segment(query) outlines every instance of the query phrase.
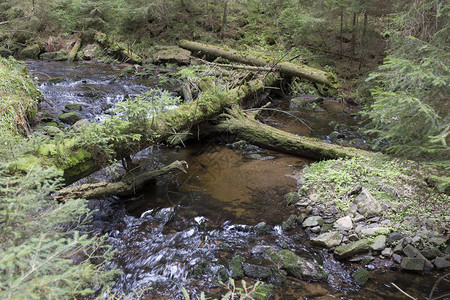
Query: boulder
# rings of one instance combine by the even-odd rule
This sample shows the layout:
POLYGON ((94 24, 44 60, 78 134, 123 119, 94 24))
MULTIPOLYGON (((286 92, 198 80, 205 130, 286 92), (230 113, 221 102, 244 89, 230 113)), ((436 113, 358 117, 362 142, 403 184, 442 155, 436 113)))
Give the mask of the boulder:
POLYGON ((66 104, 65 107, 66 110, 73 111, 81 111, 82 109, 82 105, 80 104, 66 104))
POLYGON ((303 221, 302 226, 305 227, 312 227, 319 226, 323 225, 324 222, 322 217, 318 216, 312 216, 307 218, 303 221))
POLYGON ((100 48, 100 46, 96 44, 89 44, 83 49, 82 54, 82 59, 87 60, 93 60, 96 56, 100 48))
POLYGON ((284 199, 286 200, 287 204, 287 205, 291 205, 296 203, 300 201, 301 199, 300 195, 296 192, 292 192, 284 195, 284 199))
POLYGON ((369 272, 363 268, 358 268, 357 271, 354 272, 352 276, 354 279, 356 284, 360 285, 361 286, 365 284, 369 279, 369 272))
POLYGON ((299 222, 300 224, 302 220, 301 217, 297 217, 296 215, 291 215, 287 220, 283 222, 281 226, 284 231, 288 231, 296 227, 299 222))
POLYGON ((361 193, 355 198, 355 202, 357 205, 357 210, 359 213, 368 217, 372 216, 376 216, 380 214, 382 211, 382 207, 380 203, 373 197, 367 189, 363 188, 362 187, 361 193))
POLYGON ((402 260, 401 265, 402 266, 400 266, 402 270, 415 271, 423 271, 424 269, 425 263, 425 259, 420 258, 416 258, 404 257, 402 260))
POLYGON ((403 237, 403 235, 397 232, 393 232, 389 234, 387 240, 387 244, 389 245, 393 245, 393 243, 398 241, 402 239, 403 237))
POLYGON ((78 113, 74 112, 71 112, 67 113, 63 113, 59 115, 58 116, 59 120, 60 120, 64 123, 71 125, 75 124, 77 121, 81 120, 81 116, 78 113))
POLYGON ((257 234, 260 235, 264 235, 269 234, 272 230, 272 226, 269 225, 264 222, 261 222, 259 223, 253 227, 253 231, 257 234))
POLYGON ((434 267, 432 263, 425 258, 420 251, 410 244, 407 245, 407 246, 403 248, 403 253, 409 258, 419 258, 423 260, 426 268, 431 269, 434 267))
POLYGON ((299 279, 304 279, 323 280, 327 279, 328 275, 322 267, 316 263, 309 261, 298 256, 290 250, 285 249, 278 252, 272 248, 271 248, 266 251, 266 255, 276 264, 281 266, 281 268, 287 271, 289 275, 293 276, 299 279))
POLYGON ((174 46, 170 47, 161 47, 158 51, 153 54, 153 63, 155 64, 172 63, 180 65, 188 65, 190 64, 191 56, 190 58, 191 53, 190 51, 174 46))
POLYGON ((441 257, 437 257, 433 262, 437 269, 445 269, 450 267, 450 262, 445 259, 446 258, 441 257))
POLYGON ((332 231, 334 232, 329 232, 321 234, 320 235, 316 237, 311 239, 312 243, 328 248, 334 247, 339 245, 343 239, 343 235, 336 231, 332 231))
POLYGON ((400 264, 402 261, 402 256, 401 256, 397 254, 393 254, 392 259, 393 257, 394 262, 400 264))
POLYGON ((339 218, 334 224, 334 226, 338 229, 345 230, 349 230, 353 228, 353 223, 350 216, 344 216, 346 217, 339 218))
POLYGON ((358 241, 349 244, 340 246, 335 249, 334 254, 337 258, 342 259, 350 257, 357 254, 362 253, 369 251, 371 247, 371 242, 367 239, 363 239, 358 241))
POLYGON ((386 240, 387 240, 386 236, 382 235, 379 235, 374 239, 371 248, 372 246, 372 250, 377 251, 382 251, 386 246, 386 240))
POLYGON ((22 57, 27 58, 38 58, 38 57, 40 53, 41 52, 40 47, 38 44, 34 44, 25 48, 21 51, 19 55, 22 57))
POLYGON ((386 248, 382 250, 381 255, 386 258, 390 258, 393 254, 393 252, 392 248, 386 248))

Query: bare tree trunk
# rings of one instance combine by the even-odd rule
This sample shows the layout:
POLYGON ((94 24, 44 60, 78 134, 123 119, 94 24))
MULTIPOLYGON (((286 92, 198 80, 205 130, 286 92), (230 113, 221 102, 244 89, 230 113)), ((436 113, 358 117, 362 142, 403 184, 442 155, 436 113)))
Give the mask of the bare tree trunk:
POLYGON ((351 46, 351 52, 350 54, 352 58, 354 58, 356 45, 356 32, 357 16, 356 11, 353 15, 353 24, 352 29, 351 46))
POLYGON ((340 44, 340 50, 339 52, 342 58, 343 50, 343 26, 344 10, 345 9, 341 8, 340 13, 340 44))
POLYGON ((225 0, 224 5, 223 16, 221 29, 220 38, 221 39, 223 40, 224 39, 224 35, 226 26, 227 19, 228 1, 230 0, 225 0))

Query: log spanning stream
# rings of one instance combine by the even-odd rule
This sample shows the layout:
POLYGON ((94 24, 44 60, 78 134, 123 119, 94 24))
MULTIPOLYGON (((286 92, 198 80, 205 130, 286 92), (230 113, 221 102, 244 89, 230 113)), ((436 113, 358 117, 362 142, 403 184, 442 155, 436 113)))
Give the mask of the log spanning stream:
MULTIPOLYGON (((233 137, 223 135, 212 140, 188 145, 180 150, 157 147, 145 150, 135 155, 134 160, 150 168, 170 163, 176 159, 188 161, 189 167, 188 174, 166 175, 160 178, 143 193, 129 199, 110 198, 89 201, 91 208, 99 210, 94 214, 93 231, 109 235, 108 241, 117 251, 111 264, 123 271, 117 278, 114 287, 119 293, 151 287, 146 293, 149 299, 184 299, 180 288, 185 287, 194 298, 202 291, 217 297, 224 291, 217 280, 227 281, 228 275, 226 270, 233 257, 242 256, 247 263, 265 266, 267 262, 261 254, 268 248, 291 250, 301 257, 323 264, 330 277, 324 282, 302 281, 288 276, 284 284, 275 288, 275 299, 406 299, 391 283, 395 284, 410 294, 422 298, 427 296, 438 276, 431 274, 422 275, 391 270, 388 265, 366 265, 370 271, 370 281, 362 287, 358 286, 351 277, 356 268, 352 263, 335 260, 332 254, 312 246, 300 225, 289 231, 283 231, 280 224, 297 211, 294 206, 287 206, 283 194, 297 190, 297 181, 302 167, 312 161, 247 145, 233 148, 233 137), (261 221, 267 225, 261 231, 261 221)), ((42 108, 56 118, 66 104, 81 104, 83 108, 80 113, 83 118, 97 120, 115 104, 127 96, 154 88, 158 83, 158 76, 144 80, 131 77, 114 79, 124 66, 28 61, 28 68, 37 79, 37 84, 47 98, 54 103, 53 108, 44 103, 42 108), (48 83, 48 76, 64 78, 60 83, 48 83)), ((328 99, 314 109, 298 107, 287 99, 274 99, 275 104, 304 120, 313 131, 288 116, 266 112, 263 121, 291 132, 318 137, 330 141, 347 141, 356 137, 360 146, 364 144, 364 138, 351 128, 361 121, 352 116, 356 109, 328 99)), ((91 176, 95 179, 106 179, 107 173, 101 171, 91 176)), ((252 284, 257 280, 244 276, 247 283, 252 284)))

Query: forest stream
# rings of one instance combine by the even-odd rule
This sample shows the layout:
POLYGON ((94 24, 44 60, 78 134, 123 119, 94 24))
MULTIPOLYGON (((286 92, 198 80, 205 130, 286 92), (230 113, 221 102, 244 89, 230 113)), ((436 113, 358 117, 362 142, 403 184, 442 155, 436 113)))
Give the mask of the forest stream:
MULTIPOLYGON (((302 281, 288 276, 285 283, 275 288, 275 299, 406 299, 392 284, 417 297, 426 297, 439 277, 437 273, 420 274, 403 272, 387 260, 370 262, 365 266, 370 272, 370 281, 361 287, 355 283, 352 274, 361 265, 337 260, 326 250, 312 246, 304 229, 299 225, 288 231, 282 230, 281 223, 299 211, 295 206, 287 206, 283 195, 298 189, 297 183, 302 167, 311 160, 267 150, 251 145, 236 146, 234 136, 223 135, 198 143, 189 143, 179 149, 156 146, 136 154, 132 159, 149 168, 168 164, 175 160, 185 160, 189 165, 188 174, 163 175, 144 192, 129 199, 114 197, 90 201, 91 208, 97 209, 92 222, 95 233, 109 234, 108 243, 117 250, 111 263, 123 272, 117 276, 113 289, 120 293, 152 287, 146 292, 148 299, 184 299, 181 290, 183 286, 191 296, 199 296, 202 291, 213 297, 217 297, 226 290, 217 282, 228 280, 227 268, 233 258, 242 257, 247 265, 267 266, 269 262, 262 255, 269 246, 277 250, 288 249, 303 258, 320 263, 329 275, 324 282, 302 281)), ((130 95, 141 93, 156 87, 159 81, 157 72, 148 79, 115 76, 126 66, 59 62, 27 61, 28 69, 37 80, 36 84, 53 106, 42 102, 42 109, 49 112, 56 120, 66 104, 82 104, 80 115, 87 120, 98 120, 116 104, 130 95), (49 77, 62 77, 62 82, 49 83, 49 77)), ((351 143, 364 148, 365 137, 356 131, 361 121, 356 115, 357 107, 342 104, 332 99, 325 99, 313 108, 298 107, 290 98, 274 98, 270 102, 302 120, 293 119, 290 115, 269 111, 263 113, 261 121, 293 133, 317 137, 330 142, 351 143)), ((104 170, 82 180, 103 179, 110 173, 104 170)), ((257 280, 244 276, 248 286, 257 280)), ((176 92, 177 87, 170 84, 164 87, 176 92)), ((436 291, 437 295, 449 287, 441 286, 436 291)), ((276 282, 272 277, 267 283, 276 282)))

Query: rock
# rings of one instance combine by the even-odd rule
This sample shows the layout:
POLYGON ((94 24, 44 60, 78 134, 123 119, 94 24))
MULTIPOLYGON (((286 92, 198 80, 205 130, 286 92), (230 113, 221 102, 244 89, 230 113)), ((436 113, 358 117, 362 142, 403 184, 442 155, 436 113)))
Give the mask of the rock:
POLYGON ((96 56, 100 48, 99 45, 95 44, 89 44, 83 49, 82 54, 83 52, 82 57, 85 60, 93 60, 96 56))
POLYGON ((287 204, 287 205, 291 205, 296 203, 300 201, 301 199, 300 195, 296 192, 292 192, 284 195, 284 199, 286 200, 287 204))
POLYGON ((230 260, 229 264, 230 276, 234 279, 238 279, 242 277, 243 277, 244 273, 242 266, 242 262, 243 263, 245 259, 241 256, 236 256, 230 260))
POLYGON ((82 109, 82 105, 80 104, 66 104, 65 107, 66 110, 73 111, 81 111, 82 109))
POLYGON ((420 251, 410 244, 407 245, 407 246, 403 248, 403 253, 409 258, 419 258, 423 260, 426 268, 431 269, 434 267, 432 263, 425 258, 420 252, 420 251))
POLYGON ((369 279, 369 272, 363 268, 358 268, 357 271, 354 272, 352 276, 354 279, 356 284, 360 285, 361 286, 365 284, 369 279))
POLYGON ((350 234, 348 237, 349 241, 352 241, 353 242, 358 240, 359 239, 357 234, 350 234))
POLYGON ((443 255, 439 249, 435 247, 431 248, 429 248, 421 251, 421 253, 423 256, 429 260, 432 260, 439 256, 443 255))
POLYGON ((261 255, 265 253, 270 247, 271 246, 261 246, 260 245, 253 247, 250 251, 250 253, 253 255, 261 255))
POLYGON ((321 231, 319 232, 323 233, 332 231, 334 228, 333 224, 325 224, 321 226, 321 231))
POLYGON ((444 244, 446 243, 446 239, 445 238, 437 237, 433 237, 428 241, 432 244, 438 247, 439 247, 444 244))
POLYGON ((268 266, 264 266, 253 264, 248 263, 244 263, 242 264, 242 268, 243 270, 245 275, 251 278, 262 280, 268 279, 268 278, 272 276, 272 268, 268 266))
POLYGON ((13 52, 10 50, 6 48, 2 47, 0 47, 0 56, 7 58, 8 58, 8 57, 13 55, 13 52))
POLYGON ((269 234, 272 230, 272 226, 269 225, 264 222, 261 222, 259 223, 253 227, 253 231, 257 234, 260 235, 264 235, 269 234))
POLYGON ((190 277, 193 278, 199 279, 200 278, 204 275, 206 275, 211 272, 210 264, 206 261, 202 261, 198 263, 197 263, 192 270, 191 272, 190 270, 190 277))
POLYGON ((221 267, 216 273, 215 277, 220 281, 225 282, 228 280, 229 276, 227 269, 225 267, 221 267))
POLYGON ((392 248, 384 248, 386 249, 382 250, 381 254, 383 257, 390 258, 393 254, 393 252, 392 248))
POLYGON ((293 276, 299 279, 304 279, 325 280, 328 276, 323 267, 313 262, 304 259, 298 256, 290 250, 286 250, 277 251, 272 248, 268 250, 267 249, 266 254, 275 264, 280 265, 283 269, 287 271, 289 275, 293 276))
POLYGON ((168 207, 166 208, 162 208, 158 210, 153 214, 153 218, 157 221, 163 224, 166 224, 174 218, 175 214, 175 209, 172 207, 168 207))
POLYGON ((298 221, 298 217, 295 215, 291 215, 287 220, 283 222, 281 226, 284 231, 288 231, 292 229, 297 225, 298 221))
POLYGON ((363 215, 357 214, 356 214, 353 219, 354 222, 359 222, 365 220, 365 217, 363 215))
POLYGON ((334 254, 337 258, 342 259, 350 257, 356 254, 367 252, 370 248, 370 241, 367 239, 364 239, 357 241, 349 244, 340 246, 335 249, 334 254))
POLYGON ((446 260, 447 259, 441 257, 437 257, 433 262, 437 269, 445 269, 450 267, 450 262, 446 260))
POLYGON ((81 120, 81 116, 77 113, 73 112, 68 112, 70 113, 63 113, 59 115, 58 116, 59 119, 64 123, 71 125, 75 124, 77 121, 81 120))
POLYGON ((388 233, 389 229, 385 227, 374 227, 372 228, 365 228, 361 229, 361 233, 366 236, 374 236, 378 234, 388 233))
POLYGON ((343 235, 336 231, 331 232, 323 233, 316 237, 311 239, 312 243, 328 248, 334 247, 340 245, 341 241, 342 241, 343 235))
POLYGON ((402 244, 401 239, 395 246, 393 250, 394 253, 403 253, 403 242, 402 244))
POLYGON ((353 227, 353 223, 350 217, 351 216, 345 216, 335 221, 334 225, 337 229, 348 230, 352 229, 353 227))
POLYGON ((372 250, 376 251, 380 251, 384 249, 386 246, 386 236, 382 235, 378 235, 373 241, 372 246, 372 250))
POLYGON ((262 284, 256 288, 254 295, 252 295, 253 299, 256 300, 268 300, 272 298, 274 294, 274 286, 271 284, 262 284))
POLYGON ((180 65, 188 65, 190 64, 191 56, 190 58, 191 53, 190 51, 174 46, 166 47, 161 47, 157 52, 153 54, 153 64, 174 63, 180 65))
POLYGON ((89 121, 85 119, 82 119, 74 123, 71 127, 75 132, 78 132, 81 128, 85 126, 89 126, 91 125, 89 121))
POLYGON ((363 188, 362 187, 361 193, 355 198, 355 202, 357 205, 357 211, 361 214, 369 217, 379 215, 382 211, 382 207, 380 203, 373 197, 367 189, 363 188))
POLYGON ((39 55, 41 51, 39 45, 37 44, 33 44, 35 45, 29 46, 27 47, 22 50, 19 55, 20 57, 29 58, 38 58, 39 55))
POLYGON ((393 232, 389 234, 387 240, 387 244, 389 245, 393 245, 393 243, 398 241, 402 239, 403 237, 403 235, 397 232, 393 232))
POLYGON ((310 216, 312 217, 308 217, 302 224, 303 227, 312 227, 319 226, 323 225, 323 218, 319 216, 310 216))
POLYGON ((319 226, 313 226, 315 227, 311 227, 310 229, 312 233, 319 233, 321 231, 321 227, 319 226))
POLYGON ((415 271, 424 271, 425 259, 419 258, 414 258, 406 257, 402 259, 401 266, 400 266, 402 270, 415 271))
POLYGON ((402 256, 401 256, 397 254, 393 254, 393 256, 392 256, 395 263, 396 263, 400 264, 402 261, 402 256))
POLYGON ((45 126, 43 129, 44 133, 49 136, 52 137, 56 136, 58 134, 62 133, 62 130, 55 126, 45 126))

